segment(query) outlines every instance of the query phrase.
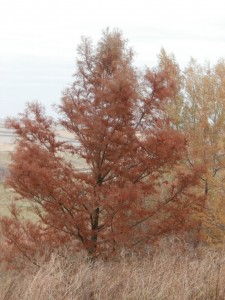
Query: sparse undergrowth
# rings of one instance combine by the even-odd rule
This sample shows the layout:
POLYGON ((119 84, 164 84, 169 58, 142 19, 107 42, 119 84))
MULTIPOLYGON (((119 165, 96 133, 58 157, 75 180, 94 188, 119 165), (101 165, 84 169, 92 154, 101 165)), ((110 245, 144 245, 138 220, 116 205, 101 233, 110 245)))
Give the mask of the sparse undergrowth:
POLYGON ((0 300, 10 300, 8 299, 19 300, 44 300, 97 299, 121 299, 188 300, 225 299, 225 286, 224 282, 225 274, 225 252, 207 249, 187 250, 183 246, 176 242, 171 244, 164 244, 163 249, 153 255, 148 254, 144 257, 122 254, 119 260, 107 262, 97 261, 94 265, 83 258, 72 259, 72 258, 63 259, 53 255, 50 261, 41 265, 40 269, 35 269, 28 265, 22 272, 18 273, 10 271, 5 272, 0 281, 0 300))

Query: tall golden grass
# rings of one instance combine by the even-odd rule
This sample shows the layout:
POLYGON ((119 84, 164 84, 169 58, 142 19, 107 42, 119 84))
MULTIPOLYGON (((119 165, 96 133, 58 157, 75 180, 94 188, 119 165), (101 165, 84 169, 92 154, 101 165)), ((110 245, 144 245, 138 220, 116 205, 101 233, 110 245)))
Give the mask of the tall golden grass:
POLYGON ((54 254, 49 262, 41 264, 40 268, 36 269, 29 264, 21 272, 9 271, 4 271, 1 276, 0 281, 0 300, 10 300, 70 300, 77 299, 81 300, 104 299, 127 299, 182 300, 207 299, 212 300, 225 299, 225 251, 218 251, 207 248, 205 249, 192 250, 185 248, 177 242, 163 244, 160 251, 153 254, 149 253, 141 257, 138 255, 122 253, 119 259, 107 262, 101 261, 91 262, 84 258, 60 257, 54 254))

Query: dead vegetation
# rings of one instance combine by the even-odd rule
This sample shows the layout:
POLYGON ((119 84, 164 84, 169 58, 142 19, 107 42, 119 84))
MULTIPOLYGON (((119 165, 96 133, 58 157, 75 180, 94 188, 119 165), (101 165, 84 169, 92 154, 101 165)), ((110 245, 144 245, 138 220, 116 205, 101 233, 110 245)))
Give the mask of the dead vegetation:
POLYGON ((200 300, 225 299, 225 286, 224 282, 225 274, 225 252, 206 249, 193 250, 185 248, 181 243, 173 241, 172 243, 163 243, 158 252, 153 255, 150 253, 146 253, 145 257, 132 254, 122 253, 119 260, 107 262, 98 261, 93 264, 83 257, 71 258, 61 258, 54 254, 48 263, 43 263, 39 269, 35 269, 28 264, 21 273, 10 271, 4 272, 0 281, 0 300, 11 300, 45 300, 50 299, 59 300, 63 299, 67 300, 74 299, 135 299, 174 300, 191 300, 196 299, 200 300))

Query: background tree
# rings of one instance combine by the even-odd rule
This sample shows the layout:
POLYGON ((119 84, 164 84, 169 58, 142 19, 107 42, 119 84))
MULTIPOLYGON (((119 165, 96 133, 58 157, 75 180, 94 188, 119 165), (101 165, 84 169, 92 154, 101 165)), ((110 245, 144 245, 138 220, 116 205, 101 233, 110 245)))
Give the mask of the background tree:
POLYGON ((184 117, 183 118, 184 126, 189 142, 187 157, 191 166, 201 165, 205 170, 201 176, 200 187, 207 198, 206 207, 207 218, 204 218, 205 233, 207 237, 219 241, 224 234, 221 230, 224 224, 224 215, 225 211, 221 209, 221 202, 224 195, 223 180, 224 182, 225 152, 225 142, 224 138, 225 126, 225 81, 224 77, 225 71, 225 63, 221 60, 214 67, 207 63, 202 66, 192 59, 189 64, 184 73, 185 81, 184 117))
POLYGON ((183 96, 184 88, 184 76, 173 54, 169 54, 162 48, 158 57, 158 64, 156 68, 157 72, 161 72, 169 74, 170 81, 170 85, 174 85, 173 92, 164 104, 164 110, 168 119, 169 119, 172 127, 173 128, 182 132, 184 120, 183 110, 184 108, 184 94, 183 96))
MULTIPOLYGON (((190 133, 192 127, 192 123, 190 119, 189 120, 191 114, 187 113, 192 106, 191 102, 188 98, 187 85, 187 76, 186 72, 182 71, 177 63, 173 54, 169 54, 162 48, 158 58, 158 66, 154 69, 158 72, 162 72, 170 74, 170 81, 174 87, 173 92, 167 100, 163 104, 164 112, 166 116, 170 121, 170 126, 174 129, 181 133, 185 136, 187 143, 186 154, 180 166, 183 172, 199 169, 199 188, 195 187, 195 191, 196 195, 202 195, 201 206, 197 205, 193 215, 191 214, 189 217, 196 220, 195 227, 189 230, 189 235, 191 242, 195 245, 199 244, 200 234, 200 230, 202 227, 202 219, 206 217, 206 209, 205 203, 207 196, 204 192, 202 194, 202 186, 201 182, 206 170, 204 162, 200 163, 190 164, 189 156, 191 151, 196 151, 196 146, 198 145, 198 135, 197 130, 195 133, 195 139, 197 142, 195 145, 191 136, 190 133)), ((199 80, 198 74, 193 71, 196 80, 199 80)), ((199 130, 201 131, 201 126, 198 124, 196 128, 199 126, 199 130)), ((193 157, 197 158, 195 155, 193 157)), ((195 80, 192 81, 195 83, 195 80)), ((198 119, 201 120, 201 117, 198 119)))
POLYGON ((130 248, 153 242, 160 236, 166 233, 184 230, 193 224, 188 217, 200 199, 189 189, 195 185, 199 176, 197 168, 187 173, 179 165, 186 151, 186 142, 184 136, 172 128, 169 120, 163 110, 163 103, 172 98, 177 88, 170 70, 146 70, 145 74, 141 77, 132 64, 133 52, 128 47, 120 32, 106 30, 95 48, 90 39, 83 38, 78 50, 77 68, 73 85, 64 92, 59 111, 60 119, 58 123, 75 136, 74 140, 79 140, 79 146, 72 142, 59 142, 55 134, 56 123, 45 115, 44 109, 38 104, 29 104, 25 112, 17 119, 8 119, 7 126, 15 130, 17 137, 17 148, 12 157, 12 163, 10 167, 10 175, 7 182, 20 196, 20 200, 28 199, 38 219, 34 223, 20 220, 16 206, 12 207, 12 218, 2 218, 1 224, 7 249, 3 258, 11 260, 16 248, 32 261, 35 252, 58 249, 64 245, 73 252, 83 248, 92 256, 115 254, 122 247, 130 248), (76 167, 72 160, 68 160, 68 156, 77 155, 86 161, 88 169, 84 171, 76 167))
POLYGON ((165 107, 166 112, 171 121, 173 127, 184 134, 187 139, 187 156, 183 163, 185 168, 198 168, 203 170, 200 175, 199 188, 198 192, 205 196, 206 202, 202 208, 202 212, 197 214, 196 218, 202 219, 203 223, 199 228, 204 234, 204 239, 221 240, 224 229, 224 211, 222 208, 222 200, 224 192, 223 184, 224 178, 224 120, 225 116, 224 109, 225 102, 224 101, 224 61, 220 60, 214 67, 207 63, 201 66, 193 58, 183 73, 180 71, 173 55, 168 55, 163 49, 160 54, 158 68, 166 70, 170 68, 178 88, 173 100, 167 101, 165 107))

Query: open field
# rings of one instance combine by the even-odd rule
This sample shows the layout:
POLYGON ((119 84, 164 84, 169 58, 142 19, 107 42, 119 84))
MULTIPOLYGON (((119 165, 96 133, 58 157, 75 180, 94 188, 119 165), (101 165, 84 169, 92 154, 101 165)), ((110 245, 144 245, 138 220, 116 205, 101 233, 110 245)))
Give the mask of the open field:
POLYGON ((9 215, 9 212, 8 205, 11 203, 14 196, 14 194, 10 189, 6 189, 3 184, 4 183, 0 183, 0 214, 5 216, 9 215))
POLYGON ((6 216, 9 215, 9 211, 8 206, 11 202, 14 196, 13 192, 9 189, 6 189, 3 184, 3 182, 4 178, 7 173, 7 168, 10 162, 10 154, 13 150, 14 148, 12 131, 5 128, 4 125, 4 120, 0 119, 0 215, 6 216))
MULTIPOLYGON (((9 207, 13 200, 16 196, 14 192, 11 189, 4 187, 3 183, 0 183, 0 216, 9 216, 10 214, 9 207)), ((29 202, 25 200, 17 202, 18 206, 21 210, 21 217, 28 219, 32 219, 32 221, 35 217, 30 206, 29 202)))

